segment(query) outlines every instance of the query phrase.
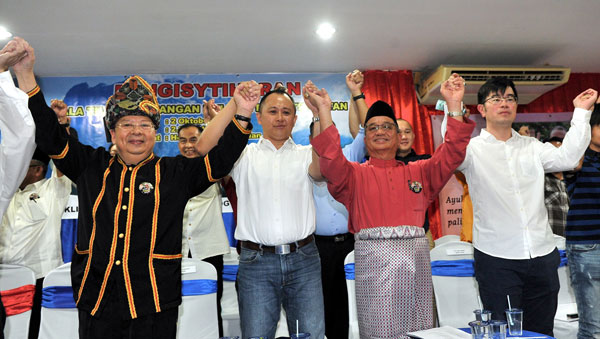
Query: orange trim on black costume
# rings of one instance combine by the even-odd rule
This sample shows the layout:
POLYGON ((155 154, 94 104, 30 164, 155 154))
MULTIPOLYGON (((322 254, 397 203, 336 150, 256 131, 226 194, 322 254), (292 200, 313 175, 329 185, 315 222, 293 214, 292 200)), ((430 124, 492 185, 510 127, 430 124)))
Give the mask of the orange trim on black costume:
POLYGON ((33 89, 27 92, 28 97, 30 98, 37 94, 39 91, 40 93, 40 88, 37 84, 33 89))
POLYGON ((210 162, 209 159, 209 155, 207 154, 204 158, 205 165, 206 169, 207 176, 209 181, 212 182, 216 182, 219 180, 212 177, 210 162))
POLYGON ((251 132, 251 130, 249 130, 241 126, 241 125, 238 121, 238 120, 234 118, 233 121, 234 123, 243 134, 250 134, 251 132))
POLYGON ((148 262, 150 278, 155 306, 157 312, 161 311, 160 305, 160 301, 153 262, 154 255, 153 254, 156 242, 157 231, 158 221, 158 213, 160 205, 160 189, 159 191, 160 183, 160 159, 155 166, 155 175, 156 185, 154 193, 155 197, 155 202, 152 221, 152 227, 151 240, 149 252, 149 260, 148 262))
POLYGON ((69 150, 69 143, 67 142, 65 147, 61 153, 57 155, 50 155, 48 156, 52 159, 63 159, 65 157, 69 150))
POLYGON ((119 216, 121 209, 121 205, 123 193, 124 178, 127 168, 124 163, 121 162, 123 168, 121 172, 118 200, 117 204, 115 208, 113 223, 113 238, 111 243, 111 247, 109 259, 105 272, 102 284, 101 285, 97 301, 94 307, 91 312, 92 317, 96 313, 101 303, 112 268, 113 264, 115 260, 116 246, 117 242, 116 242, 118 231, 118 222, 119 216))
POLYGON ((104 195, 106 187, 106 179, 110 172, 110 168, 114 160, 114 158, 109 161, 109 164, 103 175, 103 182, 101 190, 95 202, 93 207, 92 214, 93 225, 91 233, 87 251, 89 255, 88 258, 79 290, 78 292, 77 303, 79 303, 83 289, 84 288, 91 264, 92 257, 93 251, 93 245, 95 237, 96 227, 96 212, 101 201, 104 195))

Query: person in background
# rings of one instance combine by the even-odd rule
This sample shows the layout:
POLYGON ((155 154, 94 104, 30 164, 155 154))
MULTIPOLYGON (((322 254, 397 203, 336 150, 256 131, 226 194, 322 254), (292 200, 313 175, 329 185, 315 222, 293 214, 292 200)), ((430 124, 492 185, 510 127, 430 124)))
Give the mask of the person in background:
POLYGON ((600 338, 600 214, 598 210, 600 205, 600 102, 596 102, 590 121, 591 129, 591 139, 588 147, 575 172, 565 173, 570 201, 570 208, 568 212, 566 228, 566 249, 571 281, 576 300, 579 319, 578 338, 600 338))
MULTIPOLYGON (((563 172, 555 172, 553 173, 546 173, 544 181, 544 200, 548 215, 548 220, 553 233, 556 235, 564 236, 567 219, 567 215, 569 208, 569 197, 567 191, 566 184, 564 180, 563 172)), ((563 138, 557 137, 556 136, 550 138, 546 141, 558 148, 562 145, 563 138)))
MULTIPOLYGON (((327 183, 323 181, 314 181, 313 186, 313 196, 315 201, 316 215, 316 227, 315 238, 321 260, 321 272, 325 318, 325 334, 329 339, 348 338, 349 321, 348 304, 348 298, 344 265, 346 256, 354 249, 354 237, 348 230, 348 212, 344 206, 333 198, 327 188, 327 183)), ((345 146, 342 151, 347 160, 355 162, 363 162, 365 155, 364 128, 360 127, 358 133, 351 143, 345 146)), ((360 92, 363 82, 362 75, 357 71, 346 75, 346 84, 351 93, 360 92)), ((358 120, 356 104, 354 99, 350 102, 349 121, 358 120)), ((314 121, 310 125, 310 141, 313 138, 314 121)), ((357 110, 363 109, 362 104, 357 110)))

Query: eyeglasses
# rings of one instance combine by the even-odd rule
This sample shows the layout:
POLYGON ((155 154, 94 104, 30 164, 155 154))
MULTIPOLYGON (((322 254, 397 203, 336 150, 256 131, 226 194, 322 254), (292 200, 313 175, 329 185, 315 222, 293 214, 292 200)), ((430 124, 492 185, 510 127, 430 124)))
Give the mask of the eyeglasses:
POLYGON ((492 104, 493 105, 497 105, 501 104, 502 101, 506 101, 507 104, 513 104, 517 103, 518 99, 517 97, 512 95, 508 95, 507 97, 493 96, 485 100, 484 103, 488 102, 492 104))
POLYGON ((391 123, 384 123, 380 125, 374 124, 370 124, 366 126, 367 131, 370 132, 374 132, 380 130, 378 129, 382 129, 385 132, 390 132, 396 130, 397 130, 397 128, 395 124, 391 123))
POLYGON ((144 131, 149 131, 153 129, 154 129, 154 125, 151 123, 147 123, 135 124, 128 122, 124 122, 122 123, 118 123, 117 126, 126 131, 131 131, 135 129, 133 128, 139 128, 144 131))

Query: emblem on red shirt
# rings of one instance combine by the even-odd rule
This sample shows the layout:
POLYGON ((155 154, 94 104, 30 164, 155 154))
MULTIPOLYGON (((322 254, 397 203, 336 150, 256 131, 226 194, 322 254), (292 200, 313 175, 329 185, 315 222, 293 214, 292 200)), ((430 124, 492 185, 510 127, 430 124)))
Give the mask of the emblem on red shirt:
POLYGON ((409 179, 408 183, 409 189, 415 193, 419 193, 422 191, 423 187, 421 183, 417 181, 410 181, 409 179))
POLYGON ((144 182, 140 184, 138 188, 139 188, 140 192, 144 194, 149 194, 154 188, 152 184, 148 182, 144 182))

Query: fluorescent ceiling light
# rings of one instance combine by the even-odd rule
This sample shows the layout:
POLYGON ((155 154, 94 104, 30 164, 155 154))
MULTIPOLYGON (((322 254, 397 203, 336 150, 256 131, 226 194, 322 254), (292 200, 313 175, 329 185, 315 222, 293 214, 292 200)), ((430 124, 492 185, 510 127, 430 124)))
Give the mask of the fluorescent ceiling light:
POLYGON ((322 23, 318 28, 316 32, 319 36, 321 39, 326 40, 330 39, 332 37, 336 30, 335 29, 331 24, 327 23, 322 23))
POLYGON ((11 33, 4 28, 5 27, 0 26, 0 40, 4 40, 9 38, 12 37, 12 33, 11 33))

